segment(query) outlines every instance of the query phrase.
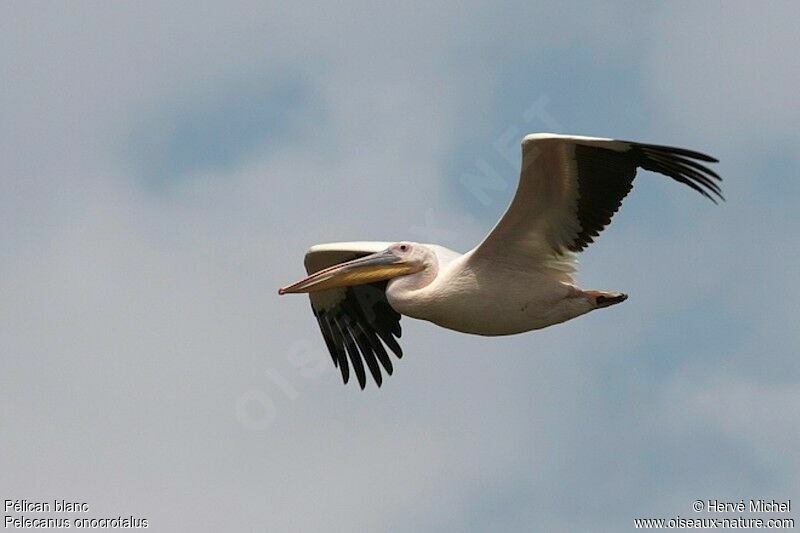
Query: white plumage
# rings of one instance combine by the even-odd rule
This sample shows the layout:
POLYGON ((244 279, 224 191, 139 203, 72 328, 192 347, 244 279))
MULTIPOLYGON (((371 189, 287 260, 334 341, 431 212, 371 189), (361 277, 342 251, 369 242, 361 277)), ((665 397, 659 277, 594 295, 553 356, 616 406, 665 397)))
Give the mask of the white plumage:
POLYGON ((518 188, 509 208, 484 241, 464 255, 437 245, 408 242, 358 242, 315 245, 306 253, 305 264, 309 277, 281 289, 280 293, 309 292, 314 313, 335 364, 347 383, 351 365, 362 389, 365 385, 367 369, 380 387, 383 370, 390 375, 394 369, 386 348, 402 357, 399 344, 401 315, 427 320, 453 330, 482 335, 505 335, 543 328, 625 300, 627 296, 617 292, 583 290, 574 285, 575 255, 589 245, 610 220, 631 188, 638 167, 664 174, 713 200, 722 197, 717 174, 697 161, 716 162, 711 156, 685 149, 600 138, 533 133, 522 140, 522 163, 518 188))

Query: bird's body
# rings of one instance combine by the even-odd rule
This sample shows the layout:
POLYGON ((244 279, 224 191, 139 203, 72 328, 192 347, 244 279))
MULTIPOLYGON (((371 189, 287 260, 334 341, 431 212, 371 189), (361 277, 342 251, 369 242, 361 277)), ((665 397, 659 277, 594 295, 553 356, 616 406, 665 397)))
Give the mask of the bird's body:
POLYGON ((609 222, 631 188, 638 167, 664 174, 713 200, 712 194, 722 198, 716 173, 696 161, 716 162, 707 155, 685 149, 599 138, 545 134, 526 135, 522 143, 522 168, 518 189, 509 208, 486 239, 464 255, 438 245, 407 242, 356 242, 315 245, 305 254, 308 277, 281 289, 280 293, 307 292, 332 358, 347 383, 351 365, 363 389, 368 369, 378 385, 382 383, 381 368, 390 375, 394 369, 386 347, 400 358, 400 315, 426 320, 455 331, 488 336, 509 335, 547 327, 626 300, 623 293, 581 289, 574 284, 575 254, 587 247, 609 222))
POLYGON ((593 308, 588 299, 580 296, 581 292, 571 284, 553 277, 551 272, 492 261, 470 252, 462 255, 448 250, 452 255, 436 254, 445 259, 437 265, 438 273, 429 284, 416 288, 409 287, 409 275, 389 280, 386 292, 389 303, 395 310, 404 315, 429 321, 446 328, 466 333, 490 336, 514 334, 541 328, 565 321, 587 312, 593 308), (509 279, 514 279, 514 290, 509 290, 509 279))

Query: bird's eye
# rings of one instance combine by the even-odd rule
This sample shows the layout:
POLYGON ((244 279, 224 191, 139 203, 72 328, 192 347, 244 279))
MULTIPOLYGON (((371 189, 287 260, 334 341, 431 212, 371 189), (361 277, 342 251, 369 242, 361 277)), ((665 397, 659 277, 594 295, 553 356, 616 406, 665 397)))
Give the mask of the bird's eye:
POLYGON ((407 245, 403 244, 404 245, 400 245, 400 250, 404 252, 407 251, 408 247, 407 245))

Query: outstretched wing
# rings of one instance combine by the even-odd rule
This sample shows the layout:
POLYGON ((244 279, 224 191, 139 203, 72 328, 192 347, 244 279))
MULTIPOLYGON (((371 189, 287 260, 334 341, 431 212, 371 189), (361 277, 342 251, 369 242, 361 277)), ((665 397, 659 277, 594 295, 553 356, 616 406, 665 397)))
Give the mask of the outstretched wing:
POLYGON ((717 182, 722 180, 715 172, 698 162, 718 162, 714 157, 686 149, 610 139, 550 134, 535 134, 524 137, 522 144, 522 167, 518 188, 510 206, 496 226, 476 249, 474 254, 501 257, 524 264, 570 262, 573 254, 586 248, 610 221, 631 189, 638 168, 660 173, 690 187, 716 203, 715 197, 724 200, 717 182))
MULTIPOLYGON (((312 308, 333 361, 341 372, 344 383, 348 383, 351 365, 361 388, 366 386, 366 367, 379 387, 382 383, 382 369, 391 376, 393 370, 392 361, 385 347, 389 348, 398 358, 402 357, 402 351, 396 339, 401 336, 400 315, 389 305, 386 295, 387 281, 358 285, 309 293, 312 308)), ((325 268, 387 249, 391 242, 354 242, 314 245, 305 255, 305 267, 309 275, 325 268)))

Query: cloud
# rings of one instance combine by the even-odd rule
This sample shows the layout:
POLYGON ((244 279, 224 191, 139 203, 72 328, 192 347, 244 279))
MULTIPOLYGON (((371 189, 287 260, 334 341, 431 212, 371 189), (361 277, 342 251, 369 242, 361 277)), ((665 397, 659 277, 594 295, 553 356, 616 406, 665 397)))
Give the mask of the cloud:
POLYGON ((798 219, 785 196, 765 190, 751 175, 779 184, 797 170, 791 157, 768 166, 773 150, 766 142, 741 155, 754 123, 764 139, 788 138, 794 103, 780 90, 797 71, 787 13, 769 12, 757 20, 773 27, 766 44, 744 54, 737 36, 757 14, 736 8, 707 35, 711 14, 649 8, 439 4, 425 8, 352 3, 339 6, 240 2, 234 5, 64 5, 48 10, 5 4, 0 63, 14 76, 0 90, 5 106, 2 135, 0 303, 3 424, 3 480, 14 498, 88 500, 93 513, 149 516, 154 527, 166 530, 507 530, 618 530, 641 512, 682 513, 691 500, 733 491, 735 497, 788 496, 799 465, 783 461, 797 418, 770 406, 791 404, 797 386, 796 335, 785 325, 796 298, 786 241, 798 219), (498 339, 473 338, 404 319, 405 356, 381 391, 341 387, 303 298, 277 298, 275 288, 300 274, 302 253, 310 243, 346 239, 440 239, 462 251, 479 240, 512 192, 516 172, 492 143, 512 129, 541 128, 524 120, 525 112, 544 96, 551 117, 567 128, 593 123, 597 133, 619 113, 614 125, 661 141, 709 147, 722 158, 729 203, 717 210, 668 181, 643 175, 616 221, 582 259, 584 286, 625 289, 633 297, 624 305, 534 334, 498 339), (459 178, 479 157, 486 160, 510 186, 491 193, 486 207, 472 201, 459 178), (628 94, 649 117, 640 123, 614 94, 628 94), (686 78, 743 90, 705 92, 686 78), (150 188, 141 176, 159 175, 166 186, 150 188), (758 114, 751 109, 761 93, 772 99, 758 114), (710 64, 702 58, 725 53, 732 56, 710 64))
POLYGON ((645 67, 647 72, 646 81, 655 101, 669 109, 674 127, 682 127, 707 136, 723 136, 736 144, 738 149, 755 149, 769 151, 771 146, 794 151, 797 145, 797 130, 794 126, 800 117, 800 104, 794 96, 792 86, 800 71, 800 59, 789 51, 800 45, 800 38, 792 28, 792 21, 798 14, 798 7, 791 2, 776 2, 767 9, 745 2, 728 3, 724 13, 720 13, 713 4, 695 5, 688 9, 665 5, 654 27, 654 39, 659 45, 652 48, 652 55, 645 67))

